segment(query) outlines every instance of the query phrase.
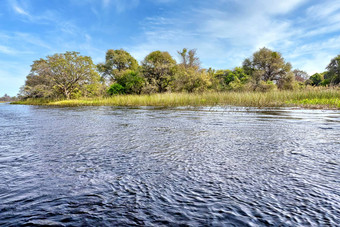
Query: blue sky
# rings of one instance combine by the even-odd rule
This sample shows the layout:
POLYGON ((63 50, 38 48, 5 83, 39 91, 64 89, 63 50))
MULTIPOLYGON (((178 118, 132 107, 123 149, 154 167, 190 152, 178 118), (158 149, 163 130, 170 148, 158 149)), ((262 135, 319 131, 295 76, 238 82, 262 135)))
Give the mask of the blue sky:
POLYGON ((66 51, 77 51, 84 55, 91 56, 95 63, 103 62, 107 49, 118 49, 123 48, 129 52, 140 62, 150 51, 159 50, 167 51, 177 59, 176 51, 185 48, 196 48, 204 68, 211 67, 217 69, 231 69, 242 64, 243 60, 261 47, 267 47, 282 53, 284 58, 295 67, 306 71, 310 74, 323 71, 332 58, 340 53, 340 1, 328 0, 218 0, 211 1, 203 0, 0 0, 0 97, 6 93, 12 96, 16 95, 23 84, 33 61, 57 53, 62 53, 66 51))

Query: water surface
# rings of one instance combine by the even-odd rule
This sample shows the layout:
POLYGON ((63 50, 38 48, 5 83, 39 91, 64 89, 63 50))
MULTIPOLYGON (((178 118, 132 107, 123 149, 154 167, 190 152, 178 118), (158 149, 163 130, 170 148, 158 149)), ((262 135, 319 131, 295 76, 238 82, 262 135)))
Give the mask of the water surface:
POLYGON ((301 226, 340 225, 340 111, 322 110, 238 108, 232 107, 163 109, 146 107, 138 108, 99 107, 61 108, 0 104, 0 226, 35 225, 76 226, 80 225, 121 226, 143 225, 152 226, 173 225, 254 226, 265 225, 301 226))

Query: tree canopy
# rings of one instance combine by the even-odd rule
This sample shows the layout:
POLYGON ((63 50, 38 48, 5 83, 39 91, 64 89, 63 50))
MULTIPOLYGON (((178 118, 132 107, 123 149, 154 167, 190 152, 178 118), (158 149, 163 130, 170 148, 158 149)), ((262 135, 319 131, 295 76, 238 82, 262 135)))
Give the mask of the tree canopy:
POLYGON ((182 51, 177 51, 178 55, 179 54, 181 62, 180 65, 181 65, 185 68, 194 68, 199 69, 200 67, 200 63, 199 58, 198 58, 196 53, 196 49, 194 49, 188 50, 187 48, 183 48, 182 51))
POLYGON ((72 96, 70 95, 77 90, 79 91, 99 81, 99 75, 95 70, 95 66, 93 63, 91 58, 87 56, 82 56, 77 52, 68 52, 60 54, 55 54, 51 56, 47 56, 46 59, 42 59, 35 61, 31 67, 31 71, 27 78, 24 88, 24 95, 28 97, 47 97, 57 95, 62 95, 68 99, 72 96))
POLYGON ((147 79, 148 85, 154 86, 157 92, 166 92, 169 85, 175 74, 176 68, 176 62, 168 52, 155 51, 148 54, 145 58, 142 63, 144 77, 147 79))
POLYGON ((105 63, 101 63, 95 66, 90 57, 81 55, 77 52, 69 52, 51 55, 33 62, 29 75, 27 75, 25 84, 21 89, 21 97, 32 98, 58 98, 63 97, 67 99, 85 96, 128 94, 147 94, 159 92, 201 92, 209 90, 224 91, 228 90, 239 91, 249 91, 254 90, 263 92, 275 89, 294 89, 309 85, 316 86, 323 86, 336 85, 340 83, 340 55, 332 59, 327 68, 326 72, 313 74, 308 80, 308 73, 298 69, 291 71, 292 65, 284 59, 280 53, 264 47, 253 53, 251 57, 245 59, 241 67, 236 67, 232 70, 217 70, 209 68, 208 70, 201 68, 200 60, 195 49, 184 48, 177 52, 179 56, 179 64, 167 51, 153 51, 146 56, 139 67, 137 60, 126 51, 122 49, 116 50, 111 49, 107 51, 105 63), (100 79, 99 72, 106 81, 100 79))
POLYGON ((294 75, 292 75, 291 69, 292 67, 290 63, 285 61, 281 54, 281 53, 273 51, 269 49, 264 47, 254 53, 252 57, 244 60, 243 65, 245 72, 252 76, 255 85, 258 85, 262 81, 266 82, 271 81, 275 83, 280 87, 289 87, 287 83, 292 83, 294 79, 294 75))
POLYGON ((102 75, 104 78, 107 77, 113 82, 117 76, 122 74, 123 73, 127 70, 131 70, 136 71, 138 68, 138 63, 136 59, 131 56, 128 52, 122 49, 117 50, 109 49, 106 54, 105 63, 98 64, 97 66, 98 70, 102 75))
POLYGON ((331 84, 339 84, 340 82, 340 55, 339 55, 334 58, 333 58, 329 64, 326 68, 328 71, 328 75, 327 73, 326 79, 329 79, 331 84))

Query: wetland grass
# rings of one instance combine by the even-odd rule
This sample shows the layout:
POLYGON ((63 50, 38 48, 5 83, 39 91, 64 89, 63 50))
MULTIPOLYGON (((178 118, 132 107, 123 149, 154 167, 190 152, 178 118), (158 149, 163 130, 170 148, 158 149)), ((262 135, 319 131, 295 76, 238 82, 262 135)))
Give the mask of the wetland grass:
POLYGON ((145 95, 119 95, 111 97, 95 98, 87 98, 63 100, 29 99, 25 101, 14 102, 14 104, 43 105, 62 106, 159 106, 166 107, 189 106, 205 106, 228 105, 252 107, 270 107, 293 106, 298 106, 310 108, 331 108, 340 109, 340 90, 335 88, 333 89, 311 89, 292 91, 251 92, 216 92, 194 93, 168 93, 145 95))

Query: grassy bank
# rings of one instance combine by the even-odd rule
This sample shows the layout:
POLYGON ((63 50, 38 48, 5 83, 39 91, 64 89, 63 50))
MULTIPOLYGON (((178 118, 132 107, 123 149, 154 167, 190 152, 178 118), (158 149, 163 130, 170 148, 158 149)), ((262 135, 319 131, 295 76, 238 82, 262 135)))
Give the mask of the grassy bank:
POLYGON ((167 107, 184 106, 204 106, 227 105, 254 107, 269 107, 292 106, 300 106, 310 108, 325 108, 340 109, 340 89, 307 89, 309 90, 293 91, 275 91, 263 93, 259 92, 222 92, 192 93, 169 93, 146 95, 124 95, 102 98, 88 98, 54 101, 56 100, 32 99, 13 103, 15 104, 42 105, 69 106, 153 106, 163 106, 167 107))

